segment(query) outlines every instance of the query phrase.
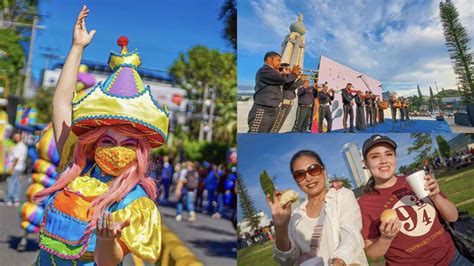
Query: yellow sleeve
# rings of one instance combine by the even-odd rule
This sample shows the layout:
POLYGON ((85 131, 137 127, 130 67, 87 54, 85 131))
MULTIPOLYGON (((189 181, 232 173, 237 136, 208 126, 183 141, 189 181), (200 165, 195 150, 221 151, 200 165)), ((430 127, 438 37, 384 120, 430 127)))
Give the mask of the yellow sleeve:
POLYGON ((130 225, 122 230, 120 239, 134 255, 150 262, 155 263, 159 258, 161 251, 161 217, 158 209, 153 201, 147 197, 142 197, 133 201, 125 208, 112 213, 114 221, 123 221, 130 220, 130 225))

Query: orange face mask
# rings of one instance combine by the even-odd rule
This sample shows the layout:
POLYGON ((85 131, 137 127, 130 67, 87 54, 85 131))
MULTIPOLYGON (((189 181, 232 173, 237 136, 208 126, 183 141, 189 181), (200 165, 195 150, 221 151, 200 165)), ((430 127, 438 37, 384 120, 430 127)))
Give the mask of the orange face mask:
POLYGON ((125 147, 119 146, 113 147, 97 147, 95 151, 95 161, 100 168, 101 168, 103 172, 112 176, 118 176, 122 174, 136 159, 136 148, 125 147))

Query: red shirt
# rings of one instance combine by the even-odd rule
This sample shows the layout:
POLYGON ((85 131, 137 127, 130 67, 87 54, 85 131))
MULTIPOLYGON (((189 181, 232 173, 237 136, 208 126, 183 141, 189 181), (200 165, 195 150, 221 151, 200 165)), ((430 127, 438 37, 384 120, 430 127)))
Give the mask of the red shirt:
MULTIPOLYGON (((377 239, 380 235, 379 227, 381 223, 380 216, 383 210, 390 208, 396 210, 398 217, 402 224, 399 232, 392 242, 385 256, 387 265, 449 265, 454 257, 455 251, 455 247, 450 235, 444 228, 440 222, 438 216, 439 214, 431 200, 426 198, 419 201, 404 177, 397 177, 396 184, 389 188, 378 189, 373 193, 366 193, 358 200, 361 210, 363 226, 362 231, 362 235, 364 239, 377 239)), ((439 195, 445 197, 443 193, 439 195)))

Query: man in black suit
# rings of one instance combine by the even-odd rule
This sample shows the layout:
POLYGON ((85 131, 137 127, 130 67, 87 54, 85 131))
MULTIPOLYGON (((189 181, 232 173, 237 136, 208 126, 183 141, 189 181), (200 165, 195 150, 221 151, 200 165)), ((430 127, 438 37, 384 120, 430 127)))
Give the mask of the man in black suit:
POLYGON ((397 101, 397 100, 394 94, 390 95, 389 102, 391 112, 392 116, 392 122, 395 123, 398 121, 396 120, 397 114, 397 109, 394 105, 397 101))
MULTIPOLYGON (((271 133, 278 133, 281 129, 287 117, 290 112, 293 105, 296 94, 295 90, 302 86, 307 76, 303 75, 291 82, 283 84, 283 101, 277 115, 277 117, 271 129, 271 133)), ((290 64, 286 63, 282 63, 279 69, 280 73, 288 75, 291 73, 291 69, 290 64)))
MULTIPOLYGON (((331 132, 332 126, 331 107, 331 103, 334 99, 334 96, 335 92, 333 89, 329 89, 329 85, 326 81, 322 86, 322 90, 317 90, 316 96, 319 100, 319 106, 318 129, 321 134, 323 131, 323 119, 326 119, 327 127, 327 133, 331 132)), ((315 87, 318 84, 314 84, 315 87)))
POLYGON ((314 102, 316 95, 316 91, 314 87, 309 85, 309 81, 305 79, 303 87, 298 88, 297 92, 298 96, 298 107, 296 117, 293 128, 292 132, 306 132, 311 122, 312 117, 311 116, 312 111, 314 102))
POLYGON ((354 98, 356 105, 356 128, 360 131, 362 131, 366 129, 366 122, 364 112, 365 103, 365 99, 362 91, 359 92, 358 91, 354 98))
POLYGON ((355 133, 353 124, 354 122, 354 112, 352 107, 353 105, 353 101, 354 96, 351 90, 352 86, 351 82, 346 85, 346 88, 342 90, 343 111, 343 121, 344 133, 347 133, 347 119, 349 116, 350 126, 350 133, 355 133))
POLYGON ((282 74, 278 71, 281 61, 281 56, 277 53, 272 51, 265 54, 264 60, 265 64, 257 71, 256 76, 254 102, 248 116, 249 133, 266 133, 270 132, 277 116, 283 100, 283 84, 294 81, 297 77, 300 71, 299 66, 293 67, 290 74, 282 74))

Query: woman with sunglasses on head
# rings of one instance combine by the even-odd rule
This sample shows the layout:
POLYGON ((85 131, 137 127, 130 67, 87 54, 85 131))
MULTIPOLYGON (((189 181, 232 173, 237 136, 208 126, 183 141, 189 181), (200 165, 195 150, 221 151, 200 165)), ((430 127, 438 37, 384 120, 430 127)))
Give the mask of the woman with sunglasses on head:
POLYGON ((275 229, 275 242, 274 253, 276 261, 283 265, 347 265, 351 264, 368 265, 363 249, 363 242, 360 232, 362 227, 359 207, 352 191, 345 188, 338 190, 332 188, 327 190, 326 186, 327 172, 319 155, 313 151, 307 150, 302 150, 293 155, 290 163, 290 167, 294 180, 306 195, 306 199, 300 206, 293 209, 290 202, 282 206, 280 202, 282 192, 275 191, 273 202, 267 194, 267 202, 271 210, 275 229))
POLYGON ((449 234, 440 222, 440 218, 452 223, 458 219, 458 213, 454 204, 447 199, 440 189, 436 179, 429 175, 424 176, 425 181, 424 188, 429 193, 427 197, 420 199, 416 196, 405 177, 394 175, 397 168, 396 143, 388 137, 376 134, 372 136, 364 142, 362 150, 365 165, 370 172, 371 176, 365 189, 365 194, 358 199, 361 209, 363 226, 362 233, 365 243, 365 250, 368 257, 373 258, 384 256, 386 264, 390 266, 397 265, 473 265, 457 251, 449 234))
POLYGON ((168 126, 168 113, 151 97, 150 88, 144 86, 137 71, 141 63, 137 51, 129 53, 126 47, 129 40, 122 36, 118 42, 122 49, 120 54, 111 51, 108 64, 113 72, 104 83, 99 83, 89 92, 81 97, 73 93, 77 79, 79 66, 84 48, 92 41, 95 31, 86 32, 85 20, 90 11, 84 5, 76 21, 73 37, 73 44, 65 63, 53 97, 53 126, 56 144, 62 161, 70 163, 59 175, 56 182, 50 187, 38 192, 35 196, 36 202, 44 204, 45 208, 41 225, 39 246, 40 250, 34 265, 74 265, 78 266, 93 265, 120 265, 125 255, 131 253, 135 256, 154 263, 159 259, 161 248, 161 221, 160 214, 154 202, 157 194, 155 181, 147 175, 151 148, 158 147, 166 142, 168 126), (65 155, 73 147, 71 160, 65 155))

